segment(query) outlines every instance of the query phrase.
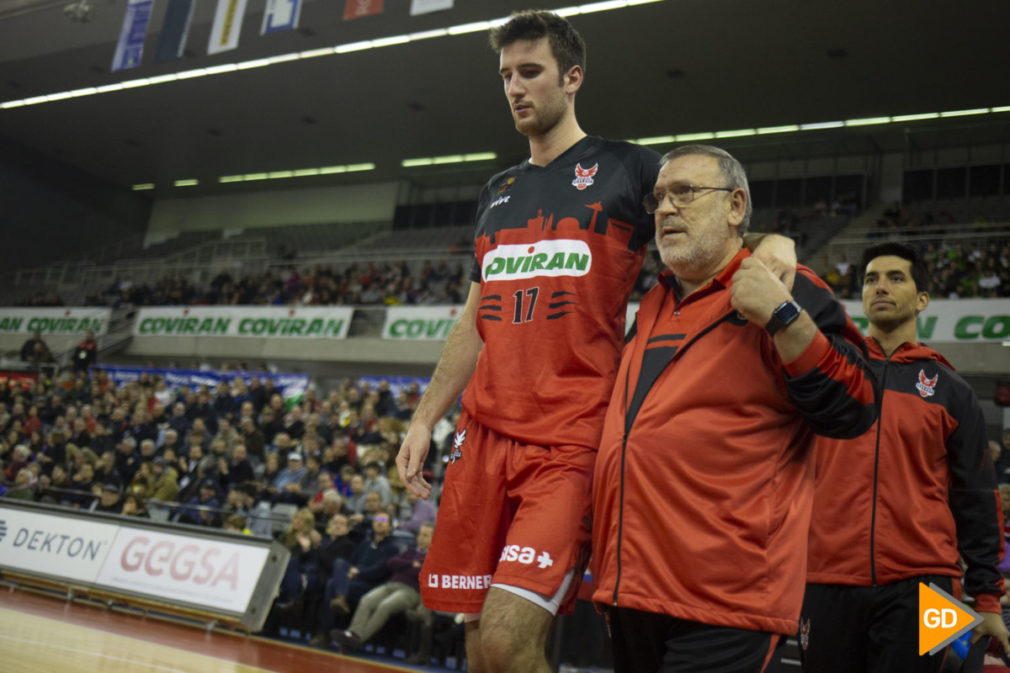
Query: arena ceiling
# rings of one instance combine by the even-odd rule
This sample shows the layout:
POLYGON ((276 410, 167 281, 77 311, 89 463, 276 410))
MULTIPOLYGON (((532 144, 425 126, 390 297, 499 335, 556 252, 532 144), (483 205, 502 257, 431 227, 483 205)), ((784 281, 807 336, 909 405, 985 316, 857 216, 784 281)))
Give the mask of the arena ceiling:
MULTIPOLYGON (((155 182, 158 196, 178 195, 172 181, 193 177, 201 182, 185 194, 199 194, 294 186, 293 180, 218 185, 219 176, 373 162, 375 171, 298 179, 299 186, 404 180, 423 185, 475 183, 526 155, 526 143, 512 128, 497 72, 497 60, 479 31, 33 105, 0 109, 0 136, 121 186, 155 182), (404 158, 495 152, 499 159, 454 166, 403 168, 404 158)), ((909 0, 770 0, 666 0, 571 18, 590 44, 586 84, 578 95, 579 119, 589 133, 624 139, 1008 106, 1006 26, 1010 24, 1010 4, 993 0, 972 0, 952 6, 909 0)), ((528 5, 519 1, 457 0, 451 10, 410 18, 407 0, 386 0, 383 14, 343 22, 344 0, 306 0, 298 30, 258 36, 263 0, 251 0, 238 49, 210 56, 205 53, 215 2, 198 0, 185 56, 174 62, 155 65, 153 57, 166 0, 156 0, 142 66, 119 73, 109 73, 126 0, 94 0, 89 22, 72 21, 63 9, 72 0, 0 0, 0 103, 66 91, 494 19, 528 5)), ((882 150, 929 150, 947 145, 1005 143, 1010 137, 1010 112, 719 140, 745 159, 795 159, 882 150)), ((549 0, 537 4, 553 8, 571 5, 549 0)))

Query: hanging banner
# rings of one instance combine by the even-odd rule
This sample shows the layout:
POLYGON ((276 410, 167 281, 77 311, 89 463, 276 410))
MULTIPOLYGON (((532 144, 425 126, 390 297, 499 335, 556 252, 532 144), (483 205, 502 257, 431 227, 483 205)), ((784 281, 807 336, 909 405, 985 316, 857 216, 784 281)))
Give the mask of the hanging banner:
POLYGON ((169 0, 155 54, 155 62, 162 63, 178 59, 182 56, 185 46, 196 0, 169 0))
POLYGON ((179 306, 175 307, 145 307, 138 311, 133 332, 134 336, 164 336, 237 337, 283 339, 345 339, 354 309, 345 306, 305 307, 213 306, 190 307, 179 306))
MULTIPOLYGON (((954 300, 932 299, 927 308, 917 316, 917 339, 925 343, 973 343, 1010 341, 1010 302, 1005 299, 960 299, 954 300)), ((842 301, 846 311, 865 336, 869 323, 863 312, 861 301, 842 301)))
POLYGON ((44 335, 85 335, 87 331, 92 331, 99 336, 107 333, 111 312, 109 308, 91 307, 79 307, 67 308, 63 307, 45 308, 13 307, 0 307, 0 335, 11 334, 30 334, 37 331, 44 335))
POLYGON ((346 21, 371 15, 381 14, 383 11, 383 0, 345 0, 345 8, 343 18, 346 21))
POLYGON ((234 49, 238 46, 239 39, 246 8, 246 0, 218 0, 215 16, 208 46, 208 54, 213 54, 234 49))
POLYGON ((447 338, 450 331, 455 324, 462 312, 463 306, 451 306, 413 307, 387 307, 385 323, 383 328, 382 337, 386 339, 417 340, 443 340, 447 338))
POLYGON ((267 0, 266 7, 260 32, 261 35, 288 30, 297 29, 303 0, 267 0))
POLYGON ((410 15, 412 16, 450 9, 453 7, 453 0, 411 0, 410 15))
POLYGON ((130 0, 127 6, 111 68, 112 73, 139 66, 141 62, 144 43, 153 8, 153 0, 130 0))
MULTIPOLYGON (((926 310, 917 316, 917 337, 919 341, 930 344, 941 343, 996 343, 1010 340, 1010 303, 1005 299, 959 299, 955 300, 933 299, 926 310)), ((869 323, 863 312, 861 302, 850 300, 841 300, 845 310, 858 328, 866 337, 869 323)), ((627 329, 631 327, 638 309, 638 303, 629 303, 627 314, 627 329)))
POLYGON ((213 390, 221 383, 231 384, 235 379, 240 379, 248 385, 256 378, 261 382, 270 379, 285 400, 300 399, 308 387, 310 381, 309 374, 256 371, 223 371, 196 369, 162 368, 115 365, 95 365, 94 369, 104 371, 112 382, 118 387, 140 380, 144 377, 158 377, 164 381, 168 390, 174 394, 184 387, 195 390, 204 385, 213 390))

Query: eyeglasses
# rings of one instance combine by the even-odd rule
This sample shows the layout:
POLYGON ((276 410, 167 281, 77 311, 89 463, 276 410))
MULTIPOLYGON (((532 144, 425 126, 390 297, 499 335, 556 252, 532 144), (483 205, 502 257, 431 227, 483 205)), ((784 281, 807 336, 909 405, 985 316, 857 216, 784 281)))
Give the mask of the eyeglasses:
POLYGON ((669 190, 664 192, 647 194, 643 199, 643 206, 648 214, 654 214, 668 197, 675 207, 683 207, 694 201, 696 192, 709 190, 733 192, 735 188, 727 187, 715 187, 697 186, 690 184, 676 184, 669 190))
POLYGON ((386 516, 382 515, 378 515, 378 516, 373 517, 373 521, 376 521, 388 523, 390 519, 386 516))

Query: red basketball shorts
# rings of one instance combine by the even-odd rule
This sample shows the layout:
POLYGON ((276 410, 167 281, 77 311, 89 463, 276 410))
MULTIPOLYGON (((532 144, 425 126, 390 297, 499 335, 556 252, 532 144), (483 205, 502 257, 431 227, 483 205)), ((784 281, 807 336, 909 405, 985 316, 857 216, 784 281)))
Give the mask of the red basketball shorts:
POLYGON ((596 450, 577 446, 542 447, 513 440, 479 424, 464 412, 457 430, 447 469, 433 541, 419 576, 423 603, 431 609, 450 612, 479 613, 491 583, 508 585, 550 597, 558 593, 567 575, 574 570, 574 580, 563 598, 559 612, 570 613, 589 553, 592 479, 596 450))

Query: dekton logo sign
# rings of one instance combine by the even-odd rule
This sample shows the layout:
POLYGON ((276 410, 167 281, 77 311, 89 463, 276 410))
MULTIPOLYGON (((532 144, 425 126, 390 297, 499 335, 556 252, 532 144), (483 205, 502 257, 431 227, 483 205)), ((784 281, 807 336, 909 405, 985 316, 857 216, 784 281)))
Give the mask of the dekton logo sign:
POLYGON ((74 559, 79 557, 93 562, 98 557, 104 543, 102 540, 88 539, 79 536, 75 537, 65 534, 46 531, 39 529, 32 530, 22 527, 17 532, 14 537, 13 546, 31 551, 56 555, 74 559))
POLYGON ((587 274, 591 268, 592 258, 589 246, 584 241, 569 239, 558 239, 519 245, 501 245, 487 253, 483 258, 482 273, 485 281, 529 279, 544 276, 582 276, 587 274))

